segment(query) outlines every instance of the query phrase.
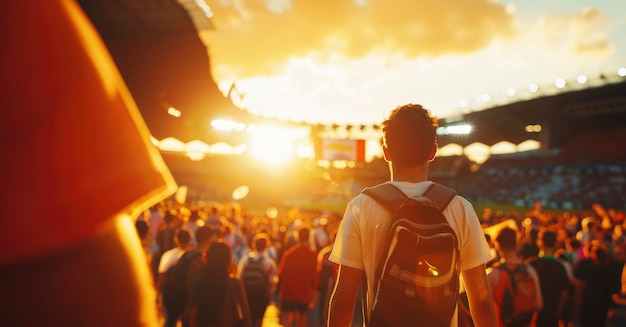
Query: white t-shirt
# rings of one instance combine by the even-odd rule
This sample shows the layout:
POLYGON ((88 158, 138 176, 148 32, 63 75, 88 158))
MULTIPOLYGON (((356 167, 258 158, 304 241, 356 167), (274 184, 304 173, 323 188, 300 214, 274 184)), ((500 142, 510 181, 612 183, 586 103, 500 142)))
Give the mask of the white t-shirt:
MULTIPOLYGON (((365 270, 368 284, 368 293, 373 295, 374 277, 377 263, 375 258, 379 257, 384 245, 391 218, 389 213, 384 207, 367 195, 359 194, 348 205, 342 221, 340 224, 332 251, 329 257, 330 261, 353 268, 365 270)), ((458 236, 460 251, 460 261, 461 271, 476 267, 486 262, 491 258, 489 248, 479 221, 471 204, 462 197, 457 195, 443 212, 449 223, 458 236)), ((392 184, 397 187, 410 197, 421 196, 433 182, 427 181, 416 183, 392 181, 392 184)), ((368 316, 372 306, 373 297, 368 297, 368 316)), ((457 326, 456 312, 451 325, 457 326)))

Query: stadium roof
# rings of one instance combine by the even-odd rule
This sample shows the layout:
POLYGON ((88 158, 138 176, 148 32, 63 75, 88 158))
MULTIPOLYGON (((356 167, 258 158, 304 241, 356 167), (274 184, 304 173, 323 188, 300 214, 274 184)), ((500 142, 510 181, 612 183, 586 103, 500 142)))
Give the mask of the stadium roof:
POLYGON ((595 87, 591 87, 578 90, 566 90, 561 93, 544 96, 528 100, 522 100, 467 114, 457 119, 443 119, 439 125, 452 125, 462 123, 467 123, 473 126, 473 132, 468 136, 449 135, 439 137, 440 147, 453 142, 464 147, 475 142, 479 142, 491 145, 502 141, 506 141, 517 144, 530 139, 540 141, 548 148, 558 148, 564 146, 569 140, 578 135, 594 132, 624 129, 626 120, 626 80, 616 83, 610 83, 595 87), (527 126, 541 126, 541 132, 527 132, 527 126))
MULTIPOLYGON (((191 14, 183 4, 190 1, 162 0, 115 0, 111 1, 89 0, 78 0, 102 37, 118 67, 144 118, 152 134, 158 139, 173 136, 185 142, 195 139, 212 141, 223 136, 212 135, 209 126, 212 117, 219 115, 229 116, 233 119, 250 116, 248 112, 237 108, 220 91, 211 76, 210 61, 207 48, 198 35, 196 22, 204 20, 197 6, 191 14), (167 112, 171 106, 183 113, 178 119, 167 112)), ((210 28, 210 20, 204 16, 205 28, 210 28)))

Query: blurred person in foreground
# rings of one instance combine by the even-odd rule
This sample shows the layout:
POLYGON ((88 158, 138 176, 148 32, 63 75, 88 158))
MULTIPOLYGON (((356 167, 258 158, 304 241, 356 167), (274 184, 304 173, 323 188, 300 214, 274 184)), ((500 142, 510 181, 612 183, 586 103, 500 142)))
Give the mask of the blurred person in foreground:
MULTIPOLYGON (((391 219, 390 214, 383 206, 367 195, 360 194, 349 203, 337 233, 335 243, 328 259, 340 265, 336 286, 331 299, 328 326, 351 326, 354 309, 364 272, 368 288, 365 294, 373 294, 375 272, 384 244, 391 219)), ((420 196, 433 183, 428 180, 429 163, 435 158, 437 148, 436 133, 437 122, 430 112, 419 105, 408 104, 394 109, 389 118, 382 123, 384 158, 390 164, 391 182, 408 196, 420 196)), ((490 288, 487 280, 485 263, 491 259, 490 251, 474 209, 468 201, 457 195, 443 212, 451 226, 456 232, 459 240, 461 269, 473 319, 477 327, 498 326, 490 288)), ((373 300, 371 296, 367 298, 366 316, 370 316, 373 300)), ((458 319, 456 312, 451 322, 451 326, 457 326, 458 319)))
POLYGON ((155 326, 158 322, 155 290, 133 222, 140 213, 175 191, 176 185, 158 152, 150 143, 148 130, 132 98, 102 41, 80 7, 74 1, 40 0, 36 1, 4 1, 0 6, 2 17, 0 21, 3 45, 1 90, 5 108, 0 125, 0 149, 6 158, 0 175, 5 192, 0 203, 7 217, 1 232, 0 247, 7 250, 0 252, 0 287, 4 300, 0 310, 4 326, 155 326))

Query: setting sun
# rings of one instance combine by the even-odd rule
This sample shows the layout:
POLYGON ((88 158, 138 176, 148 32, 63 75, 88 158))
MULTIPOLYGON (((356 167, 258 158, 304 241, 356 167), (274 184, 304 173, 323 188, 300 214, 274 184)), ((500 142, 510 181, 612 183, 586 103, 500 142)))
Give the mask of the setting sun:
POLYGON ((296 147, 294 135, 288 130, 276 127, 271 127, 267 126, 263 127, 250 126, 248 130, 249 134, 250 134, 249 149, 250 154, 256 158, 273 165, 280 165, 295 158, 296 153, 295 152, 296 147))

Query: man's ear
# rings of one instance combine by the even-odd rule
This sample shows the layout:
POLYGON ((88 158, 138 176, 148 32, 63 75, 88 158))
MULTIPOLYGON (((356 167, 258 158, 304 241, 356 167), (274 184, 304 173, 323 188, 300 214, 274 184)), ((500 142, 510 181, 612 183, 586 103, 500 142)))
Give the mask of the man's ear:
POLYGON ((437 152, 438 146, 438 145, 436 142, 433 146, 429 155, 429 157, 428 161, 431 162, 435 159, 435 156, 437 152))
POLYGON ((382 147, 385 161, 389 162, 391 161, 391 157, 389 153, 388 147, 387 147, 383 145, 382 147))

